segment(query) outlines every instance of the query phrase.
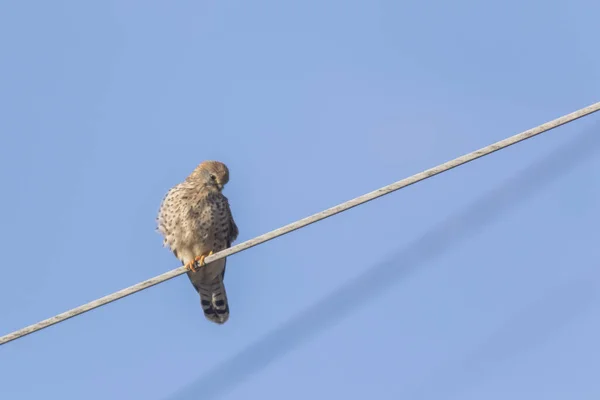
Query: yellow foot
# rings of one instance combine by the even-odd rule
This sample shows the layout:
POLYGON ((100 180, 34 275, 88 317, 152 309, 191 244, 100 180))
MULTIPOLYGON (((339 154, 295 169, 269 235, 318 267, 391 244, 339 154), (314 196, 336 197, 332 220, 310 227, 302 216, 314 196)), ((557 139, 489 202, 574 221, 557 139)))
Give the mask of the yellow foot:
POLYGON ((190 271, 194 273, 196 272, 196 268, 195 270, 194 265, 196 261, 195 260, 186 264, 185 267, 188 271, 190 271))
POLYGON ((197 256, 195 257, 194 262, 197 263, 198 263, 199 267, 203 267, 206 265, 205 260, 205 258, 213 254, 214 254, 212 250, 210 252, 202 254, 203 255, 197 256))
POLYGON ((199 267, 202 267, 206 265, 205 260, 205 258, 213 254, 214 254, 212 250, 210 252, 202 254, 203 255, 197 256, 196 256, 194 260, 189 262, 184 266, 187 270, 195 273, 197 270, 195 266, 197 262, 199 267))

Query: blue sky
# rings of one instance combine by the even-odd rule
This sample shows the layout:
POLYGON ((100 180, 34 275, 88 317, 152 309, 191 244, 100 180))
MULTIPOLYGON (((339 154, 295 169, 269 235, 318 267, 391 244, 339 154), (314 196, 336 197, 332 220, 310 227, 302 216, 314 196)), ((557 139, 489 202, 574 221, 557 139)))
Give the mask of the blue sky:
MULTIPOLYGON (((598 3, 589 0, 520 2, 314 1, 145 2, 124 0, 97 2, 3 2, 0 6, 0 177, 3 187, 0 265, 0 336, 178 266, 155 230, 155 218, 162 196, 204 159, 220 159, 231 168, 231 182, 226 188, 240 232, 238 243, 600 100, 600 57, 596 51, 598 3)), ((232 318, 221 327, 205 321, 196 294, 184 276, 0 347, 0 399, 235 399, 376 398, 389 399, 598 399, 600 390, 596 372, 600 366, 600 302, 596 222, 600 216, 600 116, 595 115, 229 258, 226 280, 232 318)))

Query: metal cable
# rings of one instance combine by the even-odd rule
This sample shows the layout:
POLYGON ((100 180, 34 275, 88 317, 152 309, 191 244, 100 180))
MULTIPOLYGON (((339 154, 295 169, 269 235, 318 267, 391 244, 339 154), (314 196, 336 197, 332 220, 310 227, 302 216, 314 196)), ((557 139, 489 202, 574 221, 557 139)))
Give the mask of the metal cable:
MULTIPOLYGON (((535 136, 600 110, 600 101, 574 112, 505 139, 432 168, 353 199, 249 240, 205 258, 206 264, 245 250, 342 212, 446 171, 535 136)), ((186 272, 186 268, 182 266, 175 269, 90 302, 57 315, 0 337, 0 345, 4 344, 63 321, 171 279, 186 272)))

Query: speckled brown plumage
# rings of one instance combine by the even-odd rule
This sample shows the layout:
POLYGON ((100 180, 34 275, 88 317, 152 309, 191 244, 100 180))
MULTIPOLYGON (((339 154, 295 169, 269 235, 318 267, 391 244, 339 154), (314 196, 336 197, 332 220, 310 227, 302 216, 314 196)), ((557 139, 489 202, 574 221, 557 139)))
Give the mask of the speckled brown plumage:
POLYGON ((238 229, 233 219, 227 198, 222 193, 222 189, 229 180, 229 169, 222 163, 215 161, 204 161, 184 181, 169 190, 162 202, 157 219, 159 232, 164 236, 164 243, 188 269, 187 275, 200 296, 202 308, 207 319, 218 324, 224 324, 229 319, 229 308, 223 280, 225 272, 226 259, 221 259, 202 267, 204 257, 230 247, 238 234, 238 229))

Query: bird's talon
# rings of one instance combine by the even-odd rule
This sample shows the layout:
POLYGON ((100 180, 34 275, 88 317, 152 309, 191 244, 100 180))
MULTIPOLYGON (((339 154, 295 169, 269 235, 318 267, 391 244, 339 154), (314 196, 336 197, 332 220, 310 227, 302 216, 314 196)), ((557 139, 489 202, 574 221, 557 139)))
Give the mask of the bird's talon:
POLYGON ((213 254, 213 253, 212 249, 209 253, 200 255, 200 256, 195 257, 195 262, 199 262, 198 263, 200 267, 204 267, 206 265, 205 260, 205 258, 213 254))
POLYGON ((194 267, 195 261, 193 261, 189 263, 185 266, 187 270, 192 272, 195 273, 196 271, 196 269, 194 267))

